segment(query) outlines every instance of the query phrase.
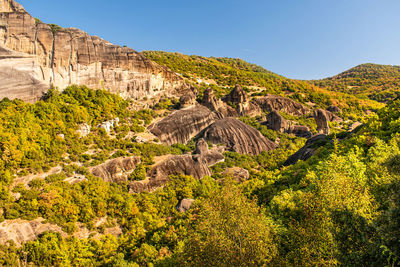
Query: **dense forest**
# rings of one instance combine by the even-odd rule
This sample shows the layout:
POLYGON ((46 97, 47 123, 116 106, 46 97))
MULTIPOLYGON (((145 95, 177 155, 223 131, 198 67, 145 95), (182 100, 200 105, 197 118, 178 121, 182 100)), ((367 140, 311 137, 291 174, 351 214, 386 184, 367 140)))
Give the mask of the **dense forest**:
POLYGON ((272 139, 277 138, 281 140, 279 149, 253 156, 225 151, 225 161, 213 166, 213 175, 199 180, 184 175, 172 176, 166 186, 151 193, 131 194, 126 183, 108 183, 89 173, 88 168, 114 157, 133 155, 141 157, 142 165, 130 176, 129 180, 144 179, 142 172, 151 166, 155 156, 186 153, 193 150, 193 144, 168 146, 152 142, 140 143, 127 133, 140 133, 155 117, 160 116, 159 109, 136 111, 129 109, 130 103, 103 90, 96 91, 83 87, 71 86, 61 93, 53 89, 40 101, 32 105, 18 100, 2 100, 0 118, 1 221, 19 218, 29 220, 41 217, 50 223, 59 225, 68 236, 55 232, 42 233, 37 240, 18 246, 11 242, 0 246, 0 265, 15 265, 27 262, 42 266, 144 266, 258 266, 263 265, 280 266, 334 265, 357 266, 394 266, 400 263, 399 227, 400 223, 400 199, 398 194, 400 173, 400 100, 393 101, 373 115, 354 133, 336 132, 328 136, 328 142, 320 144, 316 154, 309 160, 287 167, 282 166, 286 158, 304 145, 305 139, 269 130, 252 118, 240 118, 272 139), (102 129, 94 127, 89 135, 81 138, 76 132, 80 124, 85 123, 93 126, 118 116, 121 120, 109 136, 102 129), (62 167, 62 171, 42 179, 34 179, 27 185, 13 185, 13 179, 32 173, 39 173, 58 165, 62 167), (223 171, 232 166, 244 168, 250 172, 250 180, 238 182, 223 171), (176 207, 179 199, 195 198, 194 206, 186 213, 177 212, 176 207), (74 236, 78 224, 101 235, 82 239, 74 236), (117 237, 106 233, 104 229, 116 225, 122 228, 122 234, 117 237), (76 174, 84 175, 86 181, 70 184, 66 179, 76 174), (103 225, 93 224, 100 217, 107 218, 103 225), (96 150, 95 154, 88 154, 88 150, 96 150))
POLYGON ((400 93, 400 66, 383 65, 373 64, 362 64, 330 78, 312 81, 311 82, 320 87, 326 88, 333 91, 349 93, 361 97, 366 97, 381 102, 386 102, 394 99, 398 97, 400 93))

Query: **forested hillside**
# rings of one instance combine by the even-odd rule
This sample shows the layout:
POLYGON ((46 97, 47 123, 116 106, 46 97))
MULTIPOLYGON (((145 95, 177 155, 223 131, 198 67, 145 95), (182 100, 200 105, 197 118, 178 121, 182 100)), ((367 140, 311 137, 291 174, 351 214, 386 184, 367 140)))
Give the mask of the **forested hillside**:
POLYGON ((306 81, 292 80, 271 72, 259 66, 244 61, 240 59, 205 57, 194 55, 190 56, 177 53, 173 53, 158 51, 143 51, 145 56, 161 65, 169 67, 170 69, 186 78, 188 82, 199 85, 201 91, 208 87, 212 87, 218 96, 226 94, 236 83, 246 87, 253 97, 267 94, 284 95, 302 103, 312 103, 324 108, 334 104, 352 113, 358 113, 370 109, 375 109, 383 106, 378 103, 364 98, 361 99, 345 92, 338 91, 336 92, 331 91, 330 88, 322 89, 306 81))
POLYGON ((396 101, 381 110, 355 133, 342 132, 328 136, 327 141, 317 144, 317 152, 310 160, 287 167, 283 166, 284 160, 304 144, 304 139, 264 129, 255 119, 241 118, 271 138, 279 138, 281 142, 279 149, 252 156, 229 152, 224 153, 225 161, 212 166, 213 174, 200 180, 185 175, 171 176, 167 185, 151 193, 132 194, 129 190, 128 182, 144 179, 146 171, 158 156, 173 154, 178 155, 192 150, 194 146, 182 144, 167 146, 152 142, 138 143, 135 135, 141 133, 154 117, 160 116, 160 109, 137 111, 130 110, 128 102, 105 91, 96 91, 82 87, 70 87, 61 94, 51 90, 44 100, 32 105, 17 101, 1 100, 1 220, 7 222, 16 219, 32 220, 39 217, 62 228, 62 232, 45 232, 36 240, 17 246, 12 241, 0 246, 0 265, 13 265, 26 261, 38 265, 91 265, 140 266, 153 263, 158 266, 203 266, 208 265, 231 266, 271 265, 275 266, 334 265, 338 264, 347 266, 362 265, 393 266, 399 264, 400 246, 398 236, 400 207, 398 196, 400 172, 398 167, 400 155, 399 140, 400 102, 396 101), (90 168, 108 159, 122 156, 139 156, 142 163, 125 182, 106 182, 90 173, 90 168), (40 173, 59 164, 62 172, 31 180, 26 184, 15 184, 15 179, 31 173, 40 173), (121 123, 108 133, 95 125, 118 116, 121 123), (237 180, 225 171, 233 167, 249 171, 249 180, 237 180), (176 211, 176 205, 183 199, 195 199, 194 207, 184 213, 176 211), (84 138, 75 132, 81 123, 88 123, 94 129, 84 138), (78 238, 75 234, 84 227, 93 233, 87 238, 78 238), (112 235, 109 231, 112 227, 121 229, 121 235, 112 235), (83 181, 72 183, 67 179, 82 175, 83 181), (94 223, 100 218, 106 218, 103 224, 94 223))
POLYGON ((347 93, 362 97, 366 97, 381 102, 385 102, 394 99, 400 95, 400 67, 398 66, 371 64, 362 64, 330 78, 320 80, 310 81, 317 86, 334 91, 347 93))

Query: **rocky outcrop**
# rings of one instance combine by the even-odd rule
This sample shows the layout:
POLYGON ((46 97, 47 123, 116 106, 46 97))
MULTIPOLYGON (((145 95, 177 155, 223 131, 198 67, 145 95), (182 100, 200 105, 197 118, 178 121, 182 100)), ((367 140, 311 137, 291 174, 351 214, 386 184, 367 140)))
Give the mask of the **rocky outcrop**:
POLYGON ((210 88, 209 88, 204 91, 203 97, 201 103, 204 106, 215 112, 218 116, 220 118, 237 116, 237 113, 235 109, 230 106, 226 105, 224 102, 219 99, 216 98, 212 89, 210 88))
POLYGON ((224 171, 223 174, 234 179, 235 180, 239 182, 243 182, 249 179, 250 177, 249 171, 245 169, 238 167, 231 167, 233 168, 229 168, 224 171))
POLYGON ((334 114, 334 113, 327 110, 325 110, 325 112, 329 121, 334 122, 342 122, 343 120, 342 118, 334 114))
POLYGON ((211 171, 209 167, 221 161, 223 161, 224 157, 218 149, 209 150, 206 142, 201 138, 196 145, 196 152, 192 155, 188 154, 173 156, 153 167, 147 174, 148 178, 143 181, 135 181, 130 184, 130 188, 132 192, 139 193, 145 191, 152 191, 157 188, 164 186, 169 180, 169 175, 177 175, 181 174, 186 175, 190 175, 195 178, 200 179, 207 175, 211 175, 211 171))
POLYGON ((314 136, 312 138, 308 139, 304 147, 303 147, 298 151, 287 159, 284 164, 286 166, 292 165, 296 164, 299 160, 303 160, 304 161, 308 159, 312 156, 313 156, 317 148, 327 143, 328 142, 325 134, 322 134, 314 136))
POLYGON ((45 219, 41 218, 37 218, 37 219, 30 221, 18 219, 12 220, 7 220, 0 223, 0 244, 4 244, 8 241, 12 240, 18 247, 27 242, 35 240, 39 235, 45 232, 57 232, 66 238, 67 234, 58 226, 50 223, 45 223, 45 219))
POLYGON ((246 92, 243 90, 241 86, 237 85, 236 85, 232 91, 226 96, 222 99, 224 102, 235 107, 236 111, 236 116, 256 116, 261 114, 261 110, 259 106, 251 101, 250 101, 248 96, 246 92))
POLYGON ((196 95, 192 92, 188 92, 180 97, 180 108, 186 108, 194 106, 197 102, 196 101, 196 95))
POLYGON ((236 119, 232 118, 225 118, 215 122, 206 129, 203 135, 206 140, 214 144, 223 144, 229 150, 237 152, 243 154, 248 154, 255 155, 260 153, 263 151, 268 151, 276 148, 276 144, 262 136, 260 132, 255 129, 236 119))
POLYGON ((309 109, 303 105, 288 98, 280 96, 274 95, 269 95, 259 98, 258 97, 255 101, 264 112, 271 112, 275 110, 296 116, 301 116, 306 115, 310 113, 310 109, 309 109))
POLYGON ((288 121, 281 116, 276 110, 273 110, 268 114, 267 119, 267 125, 268 129, 269 129, 283 133, 286 132, 289 127, 290 126, 288 121))
POLYGON ((122 158, 117 158, 109 160, 102 164, 91 168, 89 170, 93 175, 99 177, 107 182, 124 182, 128 181, 129 176, 135 169, 140 162, 140 157, 120 157, 122 158))
POLYGON ((118 117, 113 119, 112 120, 106 121, 97 126, 99 127, 98 128, 104 129, 107 134, 110 135, 111 131, 114 127, 118 127, 119 125, 119 121, 120 121, 118 117))
POLYGON ((76 132, 80 137, 85 137, 90 134, 91 130, 91 126, 90 125, 86 123, 81 123, 83 124, 78 125, 78 130, 77 128, 76 132))
POLYGON ((38 22, 17 3, 13 0, 1 0, 0 15, 0 77, 3 81, 0 85, 0 98, 7 97, 11 99, 18 98, 32 102, 38 100, 49 87, 53 85, 62 89, 72 84, 85 85, 94 88, 105 88, 114 93, 119 93, 122 97, 138 99, 149 98, 158 98, 162 96, 181 96, 188 88, 182 78, 168 69, 149 60, 139 53, 130 48, 114 45, 98 37, 90 35, 78 29, 72 28, 64 29, 38 22))
POLYGON ((187 109, 183 109, 176 111, 172 113, 168 116, 157 122, 153 124, 148 127, 151 133, 158 137, 161 142, 165 144, 170 145, 178 143, 186 143, 204 129, 212 123, 218 119, 217 115, 209 110, 209 109, 201 105, 194 105, 196 106, 187 109))
POLYGON ((320 109, 316 109, 318 110, 315 110, 313 115, 317 125, 317 131, 318 133, 329 134, 329 130, 330 131, 328 122, 330 121, 327 111, 320 109))
POLYGON ((327 110, 328 111, 334 113, 338 113, 338 114, 342 112, 342 111, 339 107, 332 105, 328 107, 327 110))
POLYGON ((195 201, 194 199, 182 199, 178 204, 176 207, 177 211, 180 212, 186 212, 190 209, 192 205, 195 201))
POLYGON ((267 127, 270 129, 283 133, 293 134, 299 137, 310 138, 312 134, 307 126, 297 125, 292 122, 285 119, 275 110, 274 110, 268 114, 267 119, 267 127))

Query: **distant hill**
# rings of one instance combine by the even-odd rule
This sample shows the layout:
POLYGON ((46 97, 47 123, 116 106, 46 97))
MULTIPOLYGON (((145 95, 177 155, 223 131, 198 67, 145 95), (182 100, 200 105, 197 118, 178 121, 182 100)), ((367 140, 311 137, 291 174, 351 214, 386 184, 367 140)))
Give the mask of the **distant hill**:
POLYGON ((159 51, 144 51, 143 55, 161 65, 168 67, 173 71, 186 78, 188 82, 194 84, 202 90, 208 87, 212 87, 218 97, 230 91, 235 84, 239 84, 245 87, 248 92, 253 96, 258 96, 268 94, 273 94, 287 96, 302 103, 313 103, 321 107, 326 107, 332 104, 338 105, 345 109, 355 109, 362 110, 379 107, 376 102, 365 99, 361 99, 349 94, 338 92, 334 92, 318 87, 312 82, 290 79, 267 70, 260 66, 249 63, 241 59, 225 58, 206 57, 194 55, 185 55, 178 53, 174 53, 159 51))
POLYGON ((362 97, 366 97, 381 102, 386 102, 399 96, 400 94, 400 66, 384 65, 372 64, 364 64, 357 66, 335 76, 326 79, 310 81, 315 85, 321 87, 334 91, 348 93, 362 97))

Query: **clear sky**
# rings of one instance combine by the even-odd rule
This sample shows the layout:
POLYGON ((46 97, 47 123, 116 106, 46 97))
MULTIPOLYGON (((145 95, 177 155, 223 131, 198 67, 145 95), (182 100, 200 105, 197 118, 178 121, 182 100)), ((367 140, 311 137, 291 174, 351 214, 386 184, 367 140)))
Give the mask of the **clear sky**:
POLYGON ((400 65, 400 0, 215 0, 65 0, 17 0, 34 16, 47 23, 55 23, 64 27, 76 27, 103 38, 115 44, 126 45, 138 51, 147 50, 159 50, 206 56, 241 58, 245 60, 262 66, 274 72, 291 78, 304 79, 316 79, 334 75, 362 63, 371 63, 400 65))

